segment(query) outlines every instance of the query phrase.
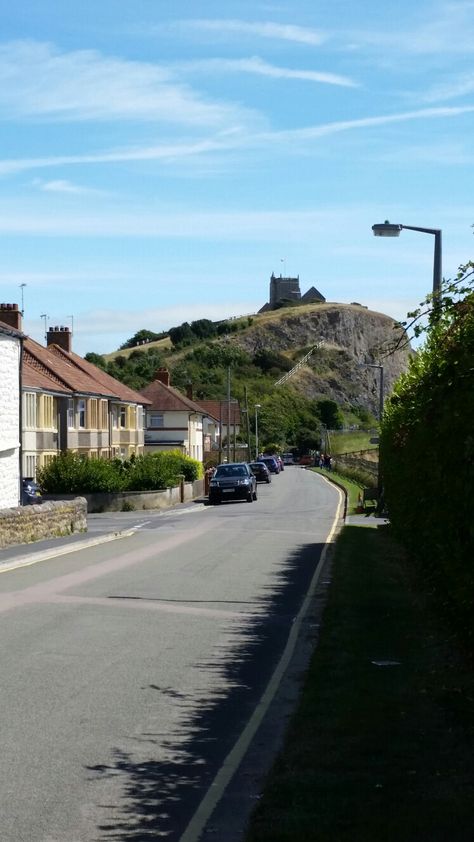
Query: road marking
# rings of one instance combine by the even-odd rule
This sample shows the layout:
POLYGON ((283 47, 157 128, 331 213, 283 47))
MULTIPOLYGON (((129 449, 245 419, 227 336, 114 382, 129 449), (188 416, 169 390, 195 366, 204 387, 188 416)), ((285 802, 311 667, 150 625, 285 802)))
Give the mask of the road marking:
POLYGON ((146 525, 150 524, 153 521, 146 521, 139 524, 134 525, 130 528, 135 529, 139 529, 146 525))
POLYGON ((285 648, 265 691, 246 726, 232 749, 228 754, 184 832, 178 842, 198 842, 206 824, 243 759, 275 696, 283 676, 292 658, 303 621, 309 609, 324 563, 327 552, 339 523, 341 510, 344 505, 344 496, 342 490, 333 485, 340 495, 336 514, 305 598, 298 614, 291 628, 285 648))
POLYGON ((90 547, 127 537, 131 537, 135 534, 132 529, 126 530, 86 539, 82 541, 67 545, 63 545, 59 547, 54 547, 14 559, 9 562, 0 562, 0 574, 6 572, 12 571, 22 567, 27 567, 35 564, 39 562, 71 553, 90 547))

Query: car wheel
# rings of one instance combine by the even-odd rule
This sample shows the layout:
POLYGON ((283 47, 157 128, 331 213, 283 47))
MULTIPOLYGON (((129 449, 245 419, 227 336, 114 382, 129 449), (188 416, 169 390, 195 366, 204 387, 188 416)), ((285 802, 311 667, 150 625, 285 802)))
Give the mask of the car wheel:
POLYGON ((269 477, 266 478, 266 483, 269 484, 270 484, 271 480, 271 478, 269 477))
POLYGON ((252 503, 254 498, 253 496, 253 492, 251 491, 249 491, 247 495, 246 500, 248 503, 252 503))
POLYGON ((253 500, 256 501, 257 499, 257 493, 256 489, 253 493, 253 500))

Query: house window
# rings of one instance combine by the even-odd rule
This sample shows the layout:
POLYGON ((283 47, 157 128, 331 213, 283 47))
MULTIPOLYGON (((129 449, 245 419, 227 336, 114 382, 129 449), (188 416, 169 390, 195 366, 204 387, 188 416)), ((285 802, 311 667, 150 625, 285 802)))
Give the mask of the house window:
POLYGON ((78 424, 79 428, 85 429, 86 425, 86 403, 85 399, 78 399, 77 404, 78 424))
POLYGON ((136 407, 137 419, 137 429, 142 430, 144 427, 144 423, 145 419, 144 416, 144 407, 139 405, 136 407))
POLYGON ((40 414, 41 424, 43 428, 51 429, 55 426, 54 421, 54 401, 53 396, 47 395, 42 395, 42 413, 40 414))
POLYGON ((97 399, 91 399, 90 404, 90 412, 91 416, 90 421, 90 428, 95 430, 98 429, 98 403, 97 399))
POLYGON ((68 399, 68 413, 67 411, 68 427, 70 429, 75 427, 75 420, 74 403, 74 399, 68 399))
POLYGON ((108 402, 103 400, 101 402, 101 430, 108 430, 108 402))
MULTIPOLYGON (((25 427, 31 429, 36 428, 36 394, 32 393, 25 393, 25 427)), ((28 474, 29 477, 33 475, 28 474)))
POLYGON ((24 466, 24 474, 25 478, 35 479, 36 475, 36 455, 27 455, 25 459, 24 466))
POLYGON ((113 429, 117 429, 118 427, 118 409, 117 405, 113 405, 112 410, 112 425, 113 429))
POLYGON ((120 406, 120 427, 122 428, 126 428, 127 426, 127 407, 125 406, 120 406))
POLYGON ((149 426, 153 428, 159 427, 163 427, 164 425, 164 418, 163 414, 151 413, 150 412, 150 417, 149 415, 150 421, 149 426))

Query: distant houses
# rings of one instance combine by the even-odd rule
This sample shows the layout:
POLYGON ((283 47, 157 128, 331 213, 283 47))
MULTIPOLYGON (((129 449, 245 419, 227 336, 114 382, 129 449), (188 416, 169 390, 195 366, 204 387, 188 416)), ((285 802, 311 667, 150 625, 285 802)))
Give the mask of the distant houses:
POLYGON ((153 382, 143 389, 141 393, 147 400, 145 432, 145 452, 178 450, 194 458, 204 462, 222 452, 222 443, 224 439, 234 442, 239 433, 241 420, 240 407, 237 401, 226 401, 194 399, 192 385, 188 386, 186 396, 171 385, 169 371, 165 368, 161 368, 156 371, 153 382))

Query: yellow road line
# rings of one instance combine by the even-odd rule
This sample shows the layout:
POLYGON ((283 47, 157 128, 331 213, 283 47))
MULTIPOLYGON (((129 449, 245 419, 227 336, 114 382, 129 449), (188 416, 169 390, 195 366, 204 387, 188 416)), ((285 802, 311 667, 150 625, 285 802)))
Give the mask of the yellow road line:
POLYGON ((334 486, 339 494, 339 502, 334 520, 304 601, 292 627, 285 648, 265 691, 246 726, 232 749, 227 756, 183 834, 178 842, 197 842, 206 824, 225 791, 249 747, 277 691, 282 678, 290 662, 294 652, 302 623, 307 613, 323 567, 328 548, 331 543, 339 523, 341 510, 344 504, 344 496, 341 490, 334 486))

